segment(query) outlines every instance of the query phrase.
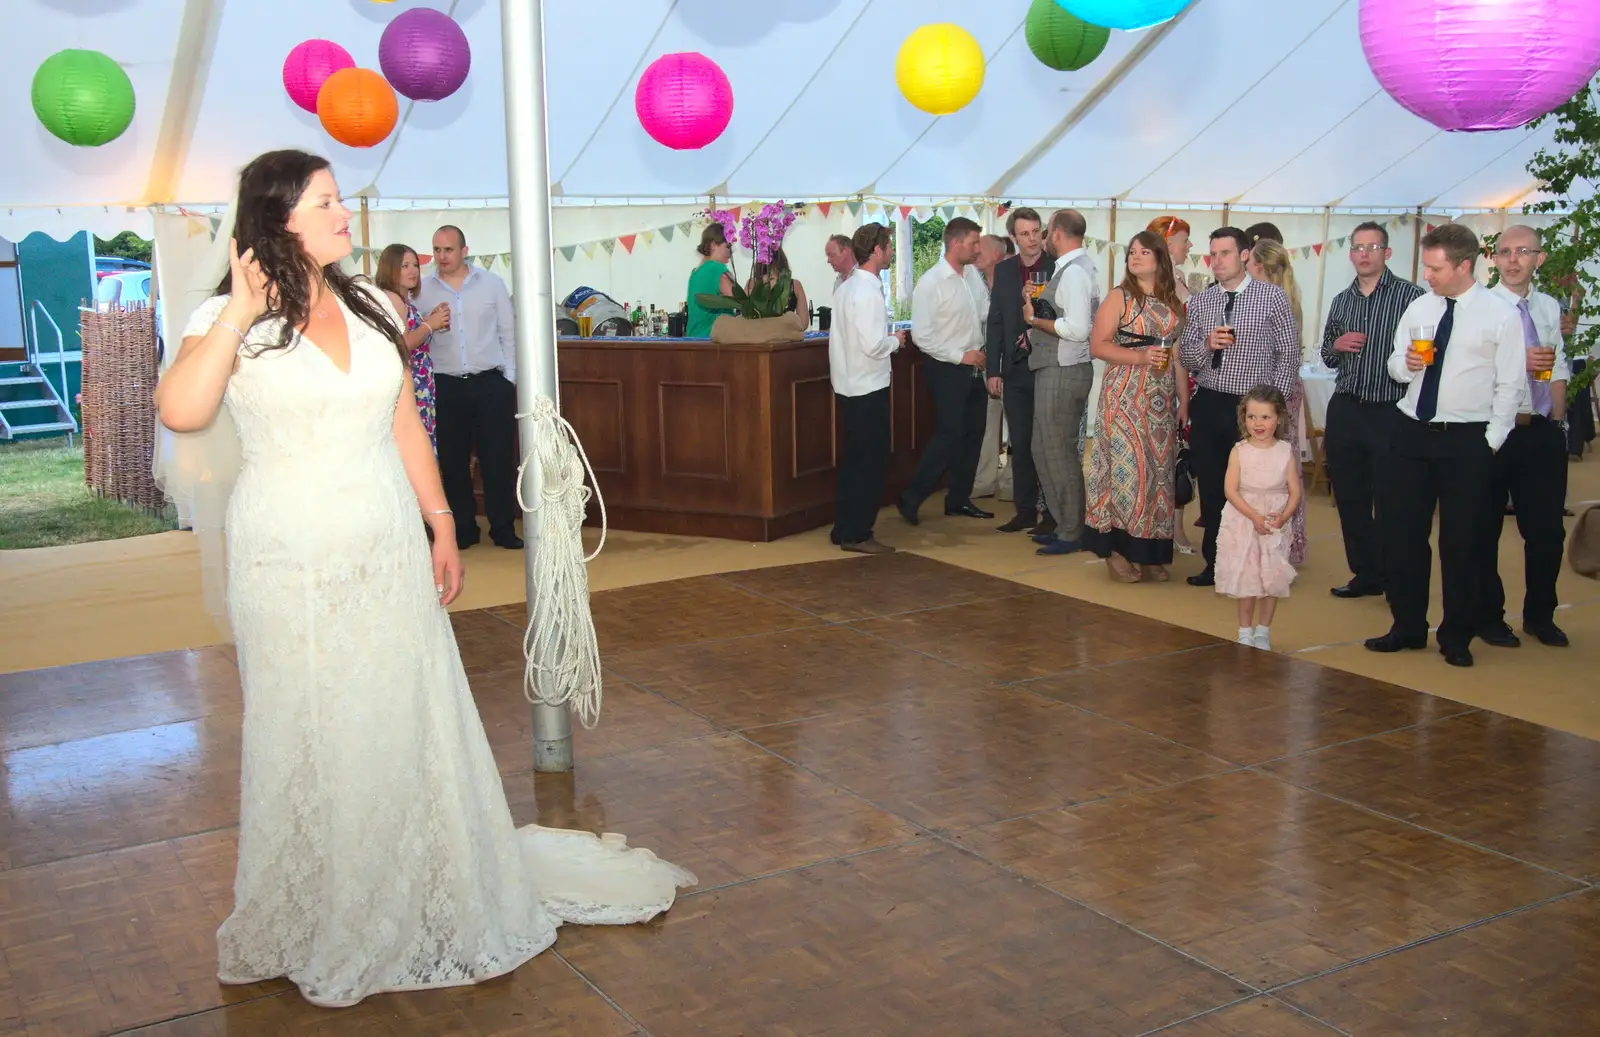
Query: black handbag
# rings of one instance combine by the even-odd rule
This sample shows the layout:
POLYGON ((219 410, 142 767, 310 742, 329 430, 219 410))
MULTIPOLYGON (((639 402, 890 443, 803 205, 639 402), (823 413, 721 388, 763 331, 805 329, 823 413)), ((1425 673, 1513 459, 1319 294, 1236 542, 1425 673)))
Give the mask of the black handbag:
POLYGON ((1194 482, 1190 466, 1189 451, 1188 447, 1181 447, 1178 452, 1175 464, 1175 494, 1174 498, 1175 506, 1179 508, 1185 507, 1194 500, 1194 482))

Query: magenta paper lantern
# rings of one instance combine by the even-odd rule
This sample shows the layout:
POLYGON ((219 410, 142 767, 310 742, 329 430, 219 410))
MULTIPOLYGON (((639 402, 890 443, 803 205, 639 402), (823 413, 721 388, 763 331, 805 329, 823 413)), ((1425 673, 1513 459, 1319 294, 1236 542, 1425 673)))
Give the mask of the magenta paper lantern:
POLYGON ((1360 35, 1367 60, 1380 85, 1402 106, 1442 129, 1456 131, 1493 131, 1521 126, 1567 102, 1600 71, 1600 0, 1359 0, 1360 35))
POLYGON ((691 150, 705 147, 720 136, 729 124, 733 110, 733 92, 728 78, 716 63, 702 54, 687 52, 663 55, 646 68, 636 88, 635 105, 639 121, 649 136, 662 145, 677 150, 691 150))
POLYGON ((470 69, 471 57, 470 47, 465 34, 457 23, 444 13, 428 8, 414 8, 397 16, 383 32, 379 47, 379 64, 384 76, 397 92, 415 101, 437 101, 452 95, 464 82, 470 69))
POLYGON ((322 86, 335 71, 355 67, 355 61, 346 50, 336 43, 323 39, 310 39, 299 44, 291 50, 283 65, 282 76, 285 89, 295 104, 314 115, 317 111, 317 96, 322 86))

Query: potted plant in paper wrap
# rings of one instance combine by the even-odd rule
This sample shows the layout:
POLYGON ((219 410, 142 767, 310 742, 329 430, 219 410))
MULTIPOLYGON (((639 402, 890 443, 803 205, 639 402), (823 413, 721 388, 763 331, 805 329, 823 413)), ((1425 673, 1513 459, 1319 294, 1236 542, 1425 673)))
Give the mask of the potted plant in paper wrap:
MULTIPOLYGON (((722 344, 759 344, 797 340, 805 335, 806 317, 794 312, 786 312, 791 290, 791 276, 785 272, 771 282, 757 280, 747 292, 734 281, 731 295, 699 294, 697 301, 708 310, 732 311, 717 318, 711 329, 711 341, 722 344)), ((790 207, 780 201, 763 206, 757 213, 747 214, 738 228, 737 241, 752 253, 757 264, 765 265, 771 261, 794 217, 790 207)), ((726 210, 710 213, 711 218, 722 222, 729 242, 735 240, 734 215, 726 210)))

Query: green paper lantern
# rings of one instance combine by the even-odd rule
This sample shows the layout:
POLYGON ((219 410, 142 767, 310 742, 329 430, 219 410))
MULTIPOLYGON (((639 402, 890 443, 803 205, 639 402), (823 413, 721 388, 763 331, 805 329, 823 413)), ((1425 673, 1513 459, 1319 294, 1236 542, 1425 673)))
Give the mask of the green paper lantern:
POLYGON ((56 137, 74 146, 97 147, 118 139, 131 123, 135 110, 135 98, 132 83, 124 70, 106 54, 91 50, 67 49, 53 54, 40 65, 33 78, 31 98, 34 110, 43 125, 56 137))
POLYGON ((1110 34, 1109 29, 1087 23, 1064 10, 1056 0, 1033 0, 1025 20, 1025 38, 1030 50, 1041 63, 1057 71, 1076 71, 1092 63, 1105 50, 1110 34))

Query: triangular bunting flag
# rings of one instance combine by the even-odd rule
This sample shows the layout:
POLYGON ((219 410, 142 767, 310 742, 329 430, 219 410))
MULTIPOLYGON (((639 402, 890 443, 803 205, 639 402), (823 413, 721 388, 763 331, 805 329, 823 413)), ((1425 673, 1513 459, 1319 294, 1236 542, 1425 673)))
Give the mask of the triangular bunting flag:
POLYGON ((1094 248, 1097 253, 1104 253, 1106 243, 1102 241, 1094 241, 1094 248))
POLYGON ((481 259, 483 269, 488 270, 492 269, 495 262, 498 257, 492 254, 485 254, 481 259))
POLYGON ((741 220, 741 216, 743 207, 742 205, 731 210, 731 214, 734 221, 737 223, 741 220))
POLYGON ((604 248, 608 255, 613 254, 616 243, 615 239, 607 239, 600 242, 601 246, 604 248))
POLYGON ((1425 233, 1430 233, 1435 230, 1435 226, 1431 224, 1427 224, 1425 227, 1425 233))
POLYGON ((940 211, 943 217, 947 220, 952 219, 955 214, 955 205, 944 205, 940 211))
POLYGON ((859 216, 862 210, 862 202, 859 200, 850 200, 847 204, 847 208, 852 216, 859 216))
POLYGON ((901 218, 904 219, 914 211, 912 206, 901 205, 898 210, 901 218))
POLYGON ((217 216, 209 216, 210 236, 214 239, 220 227, 221 218, 217 216))
POLYGON ((661 235, 666 241, 670 242, 673 238, 676 228, 670 225, 659 229, 661 235))
POLYGON ((587 257, 592 259, 595 256, 596 244, 592 242, 584 243, 580 246, 587 257))
POLYGON ((1320 256, 1323 248, 1323 244, 1319 243, 1314 243, 1312 247, 1316 255, 1320 256))
POLYGON ((692 222, 686 221, 678 224, 677 226, 679 231, 687 235, 691 232, 692 226, 692 222))
POLYGON ((560 247, 559 251, 563 258, 569 262, 573 260, 576 253, 576 246, 569 245, 560 247))
POLYGON ((1201 258, 1208 269, 1211 264, 1211 259, 1209 254, 1203 254, 1201 258))
POLYGON ((833 203, 829 202, 818 202, 817 207, 825 220, 829 216, 830 210, 833 203))
POLYGON ((655 232, 650 230, 644 230, 640 236, 645 243, 649 243, 653 241, 655 236, 655 232))
POLYGON ((628 253, 631 254, 638 236, 630 234, 622 236, 618 239, 628 253))

